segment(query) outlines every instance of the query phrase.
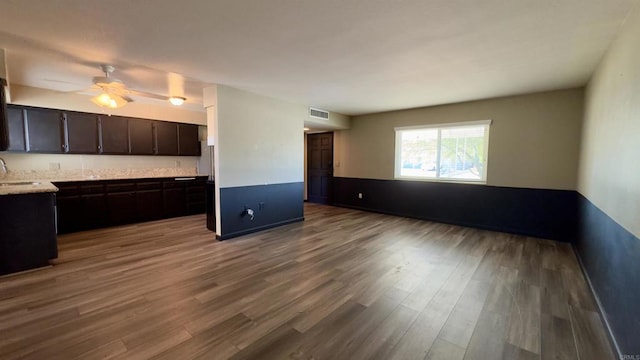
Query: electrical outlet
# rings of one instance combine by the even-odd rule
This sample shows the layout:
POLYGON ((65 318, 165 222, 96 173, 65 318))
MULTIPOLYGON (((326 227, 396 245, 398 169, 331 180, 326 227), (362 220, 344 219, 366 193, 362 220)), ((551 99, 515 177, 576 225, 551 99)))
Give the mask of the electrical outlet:
POLYGON ((358 197, 359 199, 363 199, 363 193, 358 193, 358 197))
POLYGON ((264 202, 260 202, 259 205, 259 210, 264 210, 265 206, 265 203, 264 202))
POLYGON ((49 163, 49 169, 52 170, 59 170, 60 168, 60 163, 56 162, 53 162, 49 163))
POLYGON ((181 166, 181 162, 178 160, 176 160, 175 163, 175 167, 178 168, 181 166))

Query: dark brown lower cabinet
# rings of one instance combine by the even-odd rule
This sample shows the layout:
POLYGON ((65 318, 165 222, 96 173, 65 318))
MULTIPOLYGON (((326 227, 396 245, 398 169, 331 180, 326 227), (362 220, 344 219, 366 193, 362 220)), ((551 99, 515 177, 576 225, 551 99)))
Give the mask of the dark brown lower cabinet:
POLYGON ((181 216, 186 214, 186 196, 185 189, 184 185, 182 185, 164 189, 164 209, 165 217, 172 217, 181 216))
POLYGON ((137 205, 136 202, 136 193, 132 191, 126 192, 107 193, 106 196, 108 219, 110 225, 119 225, 133 223, 137 221, 136 214, 137 205))
POLYGON ((54 193, 31 193, 29 194, 5 195, 0 196, 0 243, 0 275, 7 274, 48 265, 49 260, 57 257, 57 240, 55 232, 55 214, 54 210, 55 198, 54 193))
POLYGON ((207 177, 196 177, 185 180, 176 180, 176 178, 108 180, 54 183, 59 189, 57 196, 57 215, 58 233, 62 234, 104 227, 189 215, 204 213, 205 209, 205 200, 204 185, 207 177))
POLYGON ((82 205, 84 210, 91 210, 89 211, 84 211, 84 215, 82 215, 83 220, 83 229, 91 229, 103 227, 108 223, 106 197, 104 193, 97 194, 82 195, 82 205))
POLYGON ((157 189, 153 190, 137 190, 137 215, 139 221, 148 221, 162 219, 164 214, 163 203, 163 194, 162 189, 157 189))
POLYGON ((106 201, 103 186, 97 187, 95 185, 83 186, 77 185, 67 186, 58 184, 59 191, 56 197, 57 209, 57 227, 58 233, 67 233, 97 228, 103 227, 108 223, 107 214, 106 201))
POLYGON ((85 221, 84 220, 84 209, 85 209, 80 196, 63 196, 57 195, 56 201, 57 219, 57 233, 69 233, 84 230, 85 221))
POLYGON ((197 179, 187 183, 186 190, 187 201, 186 202, 186 213, 190 215, 195 214, 200 214, 205 212, 206 204, 205 189, 206 179, 202 178, 197 179))

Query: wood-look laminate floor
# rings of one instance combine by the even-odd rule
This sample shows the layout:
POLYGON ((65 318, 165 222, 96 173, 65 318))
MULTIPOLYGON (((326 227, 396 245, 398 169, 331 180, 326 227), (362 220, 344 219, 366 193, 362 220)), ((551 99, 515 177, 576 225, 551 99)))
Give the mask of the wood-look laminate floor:
POLYGON ((551 241, 325 206, 306 204, 306 221, 219 243, 205 227, 202 215, 59 236, 59 257, 55 266, 0 278, 0 359, 248 359, 611 359, 613 355, 594 304, 570 246, 551 241))

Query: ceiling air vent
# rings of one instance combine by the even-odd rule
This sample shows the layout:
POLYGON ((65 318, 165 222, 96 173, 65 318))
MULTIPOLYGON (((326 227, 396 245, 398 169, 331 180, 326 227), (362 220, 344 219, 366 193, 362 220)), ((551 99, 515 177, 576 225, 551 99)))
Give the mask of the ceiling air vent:
POLYGON ((319 119, 328 120, 329 118, 329 112, 315 108, 310 107, 309 110, 309 115, 310 117, 319 119))

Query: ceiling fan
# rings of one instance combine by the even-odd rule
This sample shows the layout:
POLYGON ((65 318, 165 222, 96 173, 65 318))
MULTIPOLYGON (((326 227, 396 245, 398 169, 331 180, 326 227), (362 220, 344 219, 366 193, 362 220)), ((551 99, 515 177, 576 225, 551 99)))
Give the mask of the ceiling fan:
POLYGON ((119 108, 135 100, 129 95, 140 96, 160 100, 169 100, 174 106, 179 106, 183 104, 186 98, 178 96, 167 96, 151 93, 134 90, 129 88, 120 80, 110 75, 115 71, 115 67, 111 65, 101 65, 100 67, 105 75, 92 78, 94 86, 89 90, 98 90, 102 92, 90 100, 100 107, 115 108, 119 108))

